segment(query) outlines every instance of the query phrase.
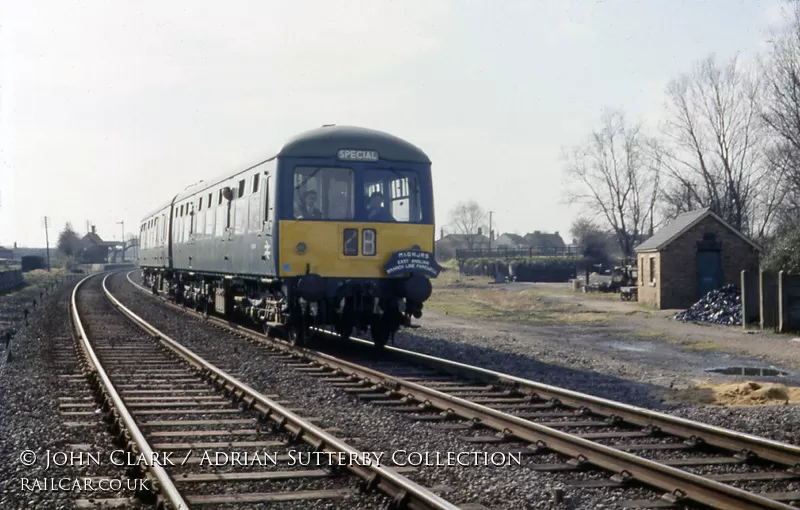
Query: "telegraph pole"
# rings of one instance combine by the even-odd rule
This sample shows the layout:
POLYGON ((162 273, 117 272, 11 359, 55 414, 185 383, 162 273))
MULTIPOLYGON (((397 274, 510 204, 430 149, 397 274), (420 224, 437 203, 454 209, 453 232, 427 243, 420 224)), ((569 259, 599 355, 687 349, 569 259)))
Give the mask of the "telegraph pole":
POLYGON ((49 237, 48 228, 49 218, 46 216, 44 216, 42 221, 45 229, 46 237, 46 243, 47 265, 47 271, 50 272, 50 265, 49 242, 49 237))
POLYGON ((493 235, 492 226, 492 221, 493 211, 489 210, 489 249, 491 253, 492 245, 492 239, 493 235))
POLYGON ((122 239, 122 249, 121 262, 125 263, 124 262, 125 249, 124 232, 124 221, 119 221, 121 222, 117 222, 117 224, 121 224, 122 234, 121 241, 122 239))

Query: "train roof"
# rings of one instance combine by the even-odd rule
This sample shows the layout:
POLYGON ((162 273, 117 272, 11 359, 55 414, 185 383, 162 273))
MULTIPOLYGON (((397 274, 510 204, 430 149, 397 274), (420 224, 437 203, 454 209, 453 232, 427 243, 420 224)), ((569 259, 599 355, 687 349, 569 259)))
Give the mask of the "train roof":
POLYGON ((157 215, 167 208, 172 204, 175 195, 173 195, 173 198, 166 202, 162 203, 159 207, 152 209, 143 217, 141 221, 142 223, 153 217, 157 215))
POLYGON ((276 155, 280 157, 311 157, 328 158, 337 157, 338 150, 345 149, 359 149, 376 151, 381 160, 385 160, 422 163, 430 163, 430 159, 420 148, 396 136, 380 131, 365 128, 350 126, 337 126, 331 125, 304 132, 288 140, 276 155))
POLYGON ((340 149, 357 149, 377 152, 381 160, 420 163, 432 163, 427 155, 418 147, 398 137, 381 131, 352 126, 344 126, 328 125, 299 134, 289 139, 273 157, 239 170, 227 172, 207 181, 201 181, 189 186, 168 201, 146 215, 145 219, 153 216, 174 203, 205 189, 278 157, 336 158, 340 149))

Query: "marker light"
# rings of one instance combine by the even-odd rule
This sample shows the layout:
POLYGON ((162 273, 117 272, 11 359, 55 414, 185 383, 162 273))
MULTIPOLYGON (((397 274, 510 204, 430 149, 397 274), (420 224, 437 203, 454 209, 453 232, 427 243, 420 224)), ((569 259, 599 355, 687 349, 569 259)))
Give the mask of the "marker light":
POLYGON ((376 253, 376 231, 373 229, 364 229, 362 232, 362 254, 366 256, 374 256, 376 253))

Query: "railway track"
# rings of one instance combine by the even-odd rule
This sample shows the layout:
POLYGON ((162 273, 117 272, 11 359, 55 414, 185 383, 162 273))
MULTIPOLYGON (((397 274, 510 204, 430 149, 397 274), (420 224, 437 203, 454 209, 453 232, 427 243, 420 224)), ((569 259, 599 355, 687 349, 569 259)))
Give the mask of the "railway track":
MULTIPOLYGON (((546 471, 602 470, 607 476, 571 483, 578 487, 622 487, 642 484, 662 492, 661 499, 629 500, 621 504, 630 508, 681 508, 687 506, 740 509, 795 508, 800 499, 800 447, 712 426, 451 361, 389 347, 376 361, 371 342, 355 340, 346 346, 333 347, 338 343, 325 344, 327 352, 296 348, 279 340, 211 316, 204 319, 268 347, 268 355, 310 375, 325 379, 373 405, 387 407, 412 419, 435 422, 438 427, 473 433, 461 439, 471 442, 497 444, 531 456, 555 452, 567 460, 557 463, 527 463, 528 468, 546 471)), ((203 316, 170 303, 199 318, 203 316)))
POLYGON ((202 505, 223 508, 284 502, 291 508, 330 508, 331 500, 350 499, 338 504, 349 507, 375 508, 391 503, 398 508, 454 510, 458 508, 401 475, 414 468, 390 468, 370 461, 369 451, 362 453, 313 423, 319 418, 299 416, 302 410, 290 407, 273 395, 263 395, 236 378, 232 371, 204 359, 151 326, 121 304, 107 288, 107 277, 90 276, 77 284, 72 294, 70 310, 90 376, 111 425, 128 452, 116 454, 117 460, 126 462, 134 476, 145 478, 155 493, 160 507, 183 509, 202 505))

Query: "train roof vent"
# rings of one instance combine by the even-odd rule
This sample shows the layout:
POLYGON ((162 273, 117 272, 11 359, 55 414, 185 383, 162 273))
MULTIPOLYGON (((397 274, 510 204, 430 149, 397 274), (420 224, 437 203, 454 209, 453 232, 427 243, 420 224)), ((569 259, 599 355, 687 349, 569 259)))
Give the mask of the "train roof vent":
POLYGON ((321 127, 325 128, 323 127, 333 127, 337 125, 335 124, 325 124, 321 127))

